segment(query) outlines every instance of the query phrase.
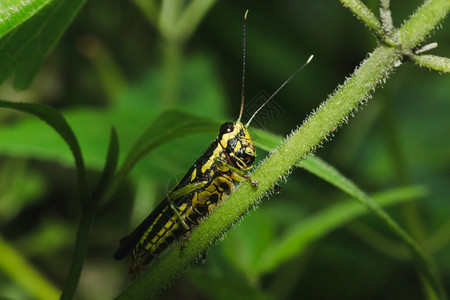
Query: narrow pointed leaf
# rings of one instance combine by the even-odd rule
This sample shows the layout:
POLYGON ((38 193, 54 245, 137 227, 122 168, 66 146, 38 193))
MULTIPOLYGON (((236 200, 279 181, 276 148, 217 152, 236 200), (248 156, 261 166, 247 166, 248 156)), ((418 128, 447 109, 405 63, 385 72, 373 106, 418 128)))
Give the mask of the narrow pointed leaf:
MULTIPOLYGON (((328 233, 359 217, 367 214, 369 211, 362 206, 355 202, 340 202, 329 207, 300 222, 280 239, 272 244, 272 247, 268 248, 261 257, 259 273, 263 274, 270 271, 301 253, 306 246, 322 237, 328 233)), ((401 188, 385 191, 374 196, 373 201, 381 207, 385 207, 395 205, 406 201, 410 201, 426 194, 426 190, 422 187, 418 186, 401 188)))
POLYGON ((119 154, 119 143, 116 130, 112 127, 110 135, 110 141, 108 149, 106 161, 103 170, 102 174, 96 187, 94 190, 92 198, 93 198, 93 201, 98 201, 104 192, 107 186, 110 182, 114 175, 117 166, 119 154))

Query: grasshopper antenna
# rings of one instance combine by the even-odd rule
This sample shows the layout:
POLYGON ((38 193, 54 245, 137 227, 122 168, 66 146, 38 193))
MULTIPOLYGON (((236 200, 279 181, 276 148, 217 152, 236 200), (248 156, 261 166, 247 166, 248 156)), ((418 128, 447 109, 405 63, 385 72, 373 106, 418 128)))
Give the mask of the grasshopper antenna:
POLYGON ((247 9, 244 15, 243 24, 243 50, 242 61, 243 59, 242 68, 242 76, 241 95, 241 104, 239 116, 237 122, 240 122, 241 119, 243 114, 244 104, 244 99, 245 79, 245 69, 246 65, 245 61, 246 55, 246 22, 248 13, 248 9, 247 9))
POLYGON ((313 55, 311 55, 305 63, 296 71, 274 92, 255 112, 251 117, 247 123, 246 123, 245 127, 248 127, 251 122, 258 112, 275 96, 290 80, 298 74, 301 70, 307 66, 313 58, 313 55))

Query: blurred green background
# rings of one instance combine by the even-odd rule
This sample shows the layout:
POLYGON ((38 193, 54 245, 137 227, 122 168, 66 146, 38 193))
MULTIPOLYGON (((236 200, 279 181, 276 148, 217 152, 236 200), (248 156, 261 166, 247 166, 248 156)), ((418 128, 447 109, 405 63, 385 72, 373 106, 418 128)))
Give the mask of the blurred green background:
MULTIPOLYGON (((0 99, 45 103, 61 111, 77 134, 89 172, 89 180, 94 186, 104 162, 111 126, 115 126, 119 136, 121 159, 148 125, 164 111, 175 108, 222 122, 236 117, 239 110, 242 59, 242 16, 248 7, 246 99, 249 104, 262 92, 270 94, 313 53, 316 59, 279 93, 275 100, 282 113, 264 123, 264 129, 282 136, 289 134, 332 92, 377 45, 375 37, 339 1, 214 1, 193 31, 181 30, 182 36, 175 36, 168 15, 167 25, 159 26, 151 14, 146 17, 137 3, 154 3, 98 0, 86 4, 46 60, 29 88, 21 92, 14 91, 10 80, 0 85, 0 99)), ((266 248, 277 242, 277 238, 336 204, 347 200, 346 194, 299 168, 281 184, 281 192, 265 199, 208 252, 208 265, 194 265, 162 295, 162 299, 227 299, 233 298, 317 299, 423 299, 424 293, 420 278, 406 249, 379 220, 368 213, 335 226, 326 235, 309 239, 292 259, 262 273, 258 266, 266 248)), ((388 208, 388 212, 412 235, 435 260, 448 294, 450 290, 450 138, 450 80, 449 76, 405 62, 334 137, 317 150, 316 154, 334 166, 369 194, 404 186, 419 185, 427 187, 427 194, 388 208)), ((36 118, 9 110, 0 110, 0 215, 1 237, 60 289, 63 285, 70 263, 80 208, 73 159, 66 145, 52 129, 36 118)), ((215 134, 197 134, 166 143, 140 162, 109 204, 99 211, 90 238, 90 244, 77 294, 79 299, 111 299, 129 283, 126 261, 118 262, 111 258, 120 238, 138 225, 215 138, 215 134)), ((35 298, 0 269, 0 298, 29 299, 35 298)), ((394 25, 398 26, 423 2, 414 1, 391 1, 394 25)), ((447 19, 429 41, 437 41, 440 46, 431 53, 447 57, 450 53, 450 25, 447 19)), ((364 1, 377 14, 378 0, 364 1)), ((268 154, 258 149, 259 160, 268 154)))

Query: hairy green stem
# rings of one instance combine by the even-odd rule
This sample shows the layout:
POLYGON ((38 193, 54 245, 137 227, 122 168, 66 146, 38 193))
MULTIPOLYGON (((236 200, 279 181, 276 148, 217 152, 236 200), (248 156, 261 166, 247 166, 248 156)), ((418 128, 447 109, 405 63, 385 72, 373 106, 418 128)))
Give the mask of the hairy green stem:
POLYGON ((359 19, 380 39, 382 40, 385 36, 381 23, 373 13, 362 1, 358 0, 340 0, 342 4, 351 10, 356 16, 359 19))
MULTIPOLYGON (((117 299, 154 298, 191 262, 196 259, 235 222, 241 218, 250 208, 256 205, 261 198, 303 158, 310 153, 327 138, 329 134, 342 124, 347 122, 348 117, 357 109, 360 104, 367 100, 378 84, 384 81, 394 68, 400 64, 404 54, 396 48, 383 45, 376 48, 347 81, 304 122, 302 126, 292 133, 281 146, 266 159, 252 175, 253 179, 259 182, 258 188, 253 188, 249 182, 243 184, 215 211, 201 224, 193 230, 183 251, 179 251, 179 243, 175 243, 161 255, 160 259, 153 262, 146 272, 123 292, 117 299)), ((399 39, 403 44, 403 49, 415 47, 445 16, 450 8, 450 0, 429 0, 416 13, 399 31, 399 39)), ((380 216, 407 241, 409 237, 385 216, 380 216)), ((441 298, 446 298, 438 281, 430 283, 441 298)), ((435 276, 433 268, 428 271, 432 274, 428 278, 435 276)), ((410 245, 413 249, 415 244, 411 241, 410 245)), ((422 265, 430 265, 425 261, 422 265)))
POLYGON ((436 56, 434 55, 414 55, 412 54, 408 56, 412 60, 417 64, 423 67, 425 67, 436 70, 436 71, 450 73, 450 58, 436 56))
POLYGON ((390 5, 389 0, 380 0, 380 17, 383 29, 386 34, 391 35, 394 31, 394 27, 390 9, 389 8, 390 5))
POLYGON ((396 33, 399 43, 402 45, 403 49, 412 49, 424 40, 436 27, 445 17, 448 13, 450 9, 450 0, 428 0, 411 16, 396 33))
POLYGON ((223 204, 192 232, 190 239, 185 248, 180 253, 178 243, 168 249, 157 263, 150 266, 145 274, 134 282, 118 299, 140 298, 144 295, 154 297, 192 261, 196 259, 211 243, 217 239, 250 208, 256 204, 275 183, 288 173, 296 164, 300 160, 316 148, 319 143, 337 126, 343 122, 350 113, 364 100, 375 87, 392 69, 401 56, 395 49, 382 46, 375 50, 367 60, 357 69, 352 77, 327 101, 294 132, 252 175, 253 179, 259 182, 259 186, 255 189, 248 183, 242 184, 223 204))

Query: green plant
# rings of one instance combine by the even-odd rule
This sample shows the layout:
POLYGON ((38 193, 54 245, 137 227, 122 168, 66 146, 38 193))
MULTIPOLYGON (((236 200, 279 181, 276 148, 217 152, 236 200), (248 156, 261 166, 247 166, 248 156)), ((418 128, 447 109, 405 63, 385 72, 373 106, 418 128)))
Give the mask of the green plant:
MULTIPOLYGON (((361 1, 340 1, 346 6, 372 30, 381 43, 356 70, 352 76, 338 89, 280 145, 280 138, 263 131, 255 130, 258 147, 274 152, 262 162, 251 176, 260 183, 256 190, 245 183, 218 209, 194 230, 183 252, 176 243, 139 278, 120 295, 119 299, 154 297, 206 249, 263 197, 277 182, 298 165, 329 182, 359 201, 388 225, 412 253, 417 264, 430 297, 446 298, 445 291, 434 265, 418 245, 381 207, 416 198, 426 193, 422 187, 398 187, 387 190, 377 198, 370 197, 335 169, 316 157, 310 156, 312 152, 352 115, 371 95, 377 86, 404 61, 409 59, 420 65, 443 72, 449 72, 449 59, 441 57, 421 54, 418 46, 450 11, 450 3, 445 0, 426 1, 400 28, 395 29, 390 18, 389 1, 380 1, 380 22, 361 1)), ((1 101, 0 106, 32 113, 46 122, 58 132, 68 145, 75 160, 81 204, 81 214, 71 270, 63 288, 62 298, 73 298, 81 272, 88 245, 88 236, 96 211, 108 205, 130 171, 146 154, 171 140, 187 134, 203 132, 214 133, 219 122, 184 112, 169 109, 185 91, 181 87, 182 78, 190 78, 183 74, 183 47, 213 3, 209 1, 194 1, 184 5, 174 1, 165 1, 161 3, 135 1, 161 35, 163 43, 162 76, 167 82, 158 95, 159 105, 149 115, 155 119, 131 149, 132 138, 120 139, 127 157, 119 158, 118 139, 115 129, 111 131, 105 166, 100 168, 102 154, 94 146, 83 157, 75 133, 91 128, 102 132, 102 138, 93 142, 106 144, 105 128, 112 122, 132 116, 136 122, 128 132, 134 132, 149 123, 139 110, 139 102, 121 103, 100 116, 87 111, 72 112, 69 123, 58 112, 44 105, 1 101), (103 171, 93 188, 89 188, 84 164, 103 171), (118 161, 121 167, 115 174, 118 161)), ((43 60, 84 2, 55 1, 36 1, 12 11, 19 13, 12 14, 6 9, 2 15, 6 21, 0 24, 0 63, 3 80, 15 73, 14 87, 21 89, 27 86, 43 60), (37 23, 41 30, 34 31, 37 23)), ((292 227, 290 232, 258 254, 261 258, 246 270, 250 282, 257 284, 261 277, 295 256, 304 249, 306 244, 366 212, 356 203, 340 203, 331 206, 320 213, 292 227)), ((54 145, 60 161, 68 161, 72 158, 64 152, 64 145, 50 137, 44 142, 54 145)), ((28 142, 33 143, 31 136, 34 122, 22 128, 28 142)), ((8 148, 6 141, 0 148, 5 153, 13 153, 17 148, 8 148)), ((13 276, 21 276, 13 272, 14 267, 3 267, 13 276)), ((254 297, 261 296, 261 290, 247 292, 254 297)), ((90 55, 97 55, 101 48, 94 46, 90 55)), ((108 80, 122 81, 121 76, 113 78, 103 75, 108 80)), ((54 292, 49 292, 41 298, 54 297, 54 292)), ((53 154, 43 151, 40 157, 47 157, 53 154)), ((124 128, 117 126, 119 132, 131 125, 124 123, 124 128)), ((105 88, 115 88, 106 83, 105 88)), ((192 72, 187 65, 185 72, 192 72)), ((192 111, 199 111, 194 105, 192 111)))

